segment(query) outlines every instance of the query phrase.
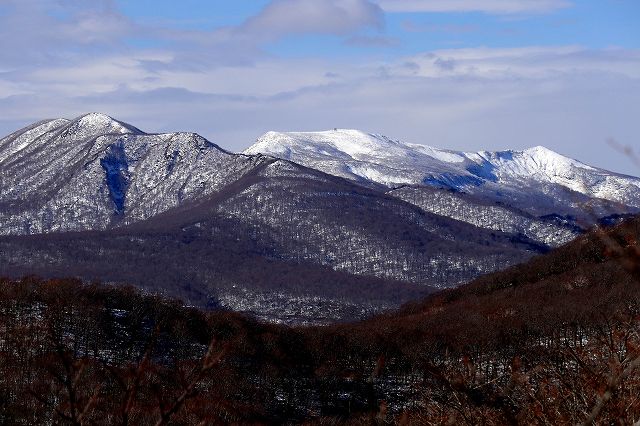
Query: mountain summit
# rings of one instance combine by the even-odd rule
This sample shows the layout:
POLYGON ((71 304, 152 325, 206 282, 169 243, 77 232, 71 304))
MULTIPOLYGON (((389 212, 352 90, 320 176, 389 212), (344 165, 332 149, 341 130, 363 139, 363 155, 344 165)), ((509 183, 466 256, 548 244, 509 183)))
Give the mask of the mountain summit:
POLYGON ((557 153, 542 146, 538 146, 521 151, 473 152, 454 151, 416 144, 405 143, 381 135, 352 130, 336 129, 331 131, 315 132, 293 132, 289 133, 269 132, 259 138, 245 153, 252 154, 260 153, 286 159, 354 180, 375 182, 390 187, 405 185, 423 185, 440 187, 471 193, 503 192, 513 190, 539 193, 541 188, 551 185, 585 196, 640 207, 640 179, 595 168, 557 153))
POLYGON ((0 234, 23 234, 64 231, 97 230, 148 218, 191 199, 214 192, 252 168, 256 160, 243 155, 230 154, 195 133, 147 134, 135 127, 99 113, 89 113, 71 120, 59 119, 41 121, 15 132, 0 140, 0 219, 2 223, 0 234))
POLYGON ((371 186, 417 206, 423 210, 466 222, 482 228, 522 235, 549 246, 558 246, 574 238, 579 232, 598 222, 610 222, 624 215, 640 211, 640 179, 596 168, 567 157, 541 146, 521 150, 465 152, 436 148, 424 145, 406 143, 381 135, 354 130, 336 129, 322 132, 268 132, 244 153, 249 154, 259 153, 285 159, 366 185, 371 186))

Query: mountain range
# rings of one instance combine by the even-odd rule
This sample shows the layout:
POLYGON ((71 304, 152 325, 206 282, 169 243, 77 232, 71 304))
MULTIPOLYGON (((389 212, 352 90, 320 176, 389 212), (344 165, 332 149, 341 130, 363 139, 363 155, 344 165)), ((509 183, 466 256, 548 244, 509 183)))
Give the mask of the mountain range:
POLYGON ((121 423, 155 420, 163 402, 185 397, 185 382, 197 390, 170 419, 175 424, 409 424, 476 424, 479 417, 487 424, 559 424, 631 424, 638 418, 640 385, 636 366, 640 357, 638 327, 640 303, 640 215, 612 227, 594 229, 562 247, 518 265, 483 276, 467 284, 433 294, 397 310, 354 323, 298 327, 279 326, 234 313, 204 311, 127 287, 86 283, 73 279, 42 280, 32 276, 14 280, 0 278, 2 341, 0 355, 0 418, 8 424, 43 424, 68 422, 69 406, 85 407, 78 422, 103 423, 106 417, 121 423), (603 388, 613 396, 602 404, 603 388), (131 409, 118 411, 124 400, 131 409))
POLYGON ((265 319, 288 322, 316 322, 357 318, 407 302, 433 290, 454 286, 487 272, 505 268, 569 241, 597 222, 607 222, 640 211, 640 179, 591 167, 538 146, 524 151, 464 153, 402 143, 382 136, 349 130, 308 133, 268 133, 242 154, 229 152, 193 133, 150 134, 102 114, 92 113, 71 120, 61 119, 41 121, 0 139, 0 275, 78 276, 84 279, 134 284, 147 290, 185 299, 188 303, 250 312, 265 319))
POLYGON ((482 227, 513 233, 522 233, 539 242, 553 246, 565 243, 575 237, 576 233, 605 217, 640 210, 640 179, 589 166, 540 146, 521 151, 469 152, 446 150, 423 145, 404 143, 384 136, 345 129, 335 129, 331 131, 286 133, 268 132, 244 153, 251 154, 260 153, 289 160, 364 184, 380 184, 386 193, 416 205, 423 209, 482 227))

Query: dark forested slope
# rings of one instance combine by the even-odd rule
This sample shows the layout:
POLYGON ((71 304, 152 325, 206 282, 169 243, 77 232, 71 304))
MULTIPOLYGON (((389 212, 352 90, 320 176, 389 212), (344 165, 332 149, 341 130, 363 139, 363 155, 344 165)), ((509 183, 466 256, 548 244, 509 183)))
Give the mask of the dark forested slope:
POLYGON ((48 422, 71 424, 116 423, 147 424, 183 424, 227 422, 264 423, 300 422, 369 424, 384 421, 414 424, 477 424, 479 418, 486 424, 589 424, 632 423, 640 417, 640 245, 640 217, 609 230, 597 230, 572 243, 522 265, 483 277, 459 289, 442 291, 400 311, 358 323, 319 327, 293 328, 260 323, 246 317, 224 312, 206 313, 126 288, 83 284, 76 281, 5 280, 0 283, 0 393, 1 422, 28 424, 48 422))
POLYGON ((33 273, 48 277, 76 276, 85 279, 130 284, 184 299, 200 307, 215 302, 236 310, 251 312, 263 318, 297 322, 360 318, 417 298, 434 288, 455 285, 477 275, 522 261, 546 249, 525 237, 480 229, 466 223, 425 212, 408 203, 354 183, 282 160, 266 161, 216 193, 188 201, 146 220, 109 230, 0 237, 0 274, 18 276, 33 273))

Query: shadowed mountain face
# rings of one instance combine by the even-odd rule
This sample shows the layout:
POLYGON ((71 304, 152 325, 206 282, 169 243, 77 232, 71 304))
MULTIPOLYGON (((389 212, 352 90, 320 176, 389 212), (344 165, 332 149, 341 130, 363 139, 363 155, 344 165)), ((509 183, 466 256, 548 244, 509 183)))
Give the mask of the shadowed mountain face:
POLYGON ((545 217, 471 193, 428 185, 414 185, 391 189, 375 181, 357 182, 270 156, 228 153, 194 133, 150 134, 100 114, 89 114, 73 120, 54 120, 37 123, 0 140, 0 235, 0 274, 15 276, 34 273, 45 276, 77 276, 84 279, 134 284, 145 289, 176 296, 198 306, 221 306, 253 313, 265 319, 290 322, 319 322, 362 317, 406 302, 434 289, 455 286, 476 276, 517 263, 581 232, 573 222, 562 217, 565 211, 545 217))

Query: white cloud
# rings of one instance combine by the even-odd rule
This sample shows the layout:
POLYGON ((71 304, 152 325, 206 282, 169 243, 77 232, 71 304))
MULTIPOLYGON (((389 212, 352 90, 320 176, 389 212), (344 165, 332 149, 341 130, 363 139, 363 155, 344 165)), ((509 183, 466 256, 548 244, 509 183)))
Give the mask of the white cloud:
MULTIPOLYGON (((152 72, 135 58, 120 54, 77 64, 67 68, 60 66, 43 67, 29 75, 4 76, 0 88, 7 87, 12 95, 0 100, 0 134, 16 129, 18 120, 24 124, 46 117, 71 116, 92 110, 103 111, 150 131, 193 130, 232 150, 242 150, 266 130, 313 130, 337 127, 351 127, 385 134, 412 142, 467 150, 518 148, 541 144, 593 164, 633 174, 632 165, 624 166, 625 159, 613 152, 607 155, 606 137, 614 137, 622 143, 633 144, 640 133, 640 124, 634 114, 640 109, 640 51, 625 49, 592 50, 575 46, 499 49, 484 48, 439 50, 390 61, 355 62, 347 60, 304 60, 264 58, 249 66, 223 66, 194 70, 169 68, 152 72)), ((173 53, 167 52, 148 54, 148 59, 164 62, 171 61, 173 53)))
POLYGON ((54 0, 3 0, 4 13, 0 14, 0 63, 10 69, 32 65, 62 61, 69 62, 87 53, 88 49, 101 49, 105 54, 119 47, 123 39, 137 31, 135 24, 117 11, 113 0, 98 0, 94 2, 84 2, 77 0, 58 1, 54 0))
POLYGON ((378 4, 386 11, 391 12, 480 12, 492 14, 529 14, 546 13, 571 6, 571 2, 567 0, 378 0, 378 4))
MULTIPOLYGON (((611 75, 618 75, 630 78, 640 78, 640 50, 612 48, 608 49, 592 50, 577 46, 560 46, 544 47, 533 46, 517 48, 467 48, 433 51, 407 58, 407 62, 414 64, 411 74, 426 77, 461 76, 488 79, 552 79, 564 76, 577 76, 587 74, 604 76, 611 75)), ((399 74, 407 73, 404 66, 397 66, 393 69, 399 74)))
POLYGON ((236 30, 243 32, 265 36, 271 38, 289 34, 314 33, 346 35, 364 28, 381 28, 384 21, 383 12, 377 5, 367 0, 273 0, 257 15, 249 19, 236 30))

